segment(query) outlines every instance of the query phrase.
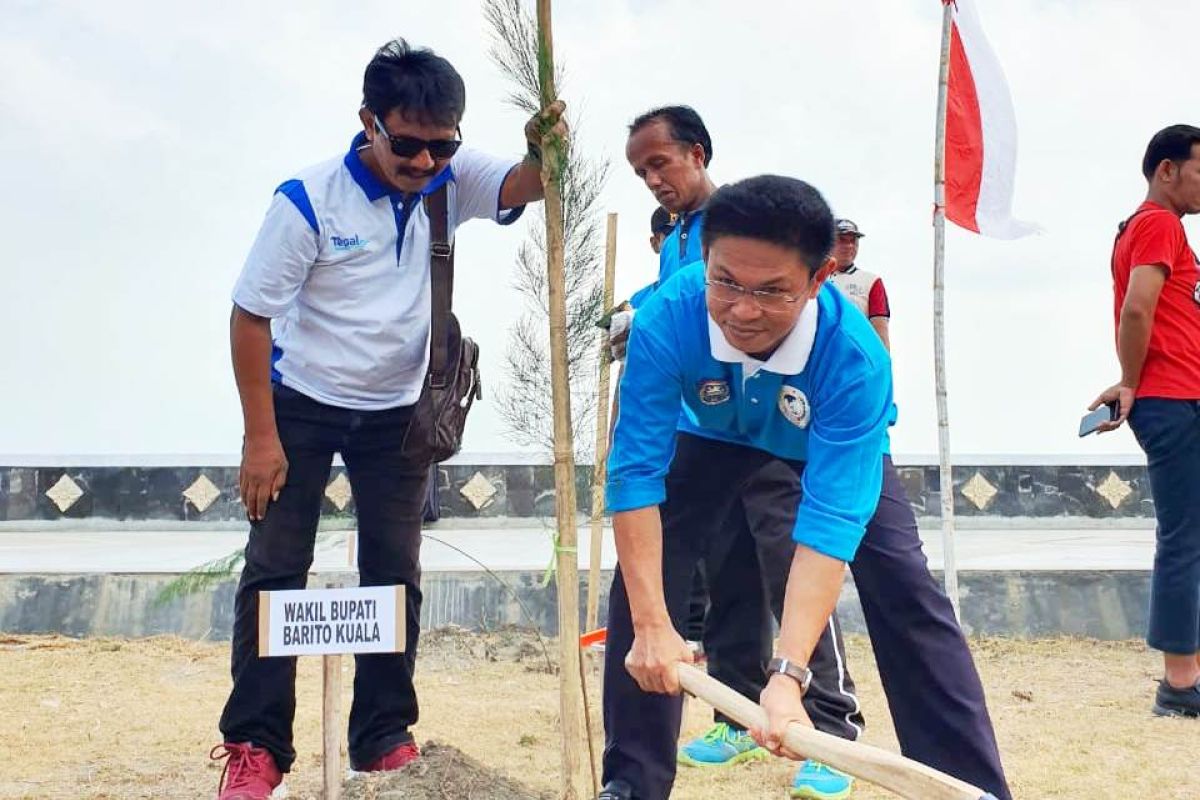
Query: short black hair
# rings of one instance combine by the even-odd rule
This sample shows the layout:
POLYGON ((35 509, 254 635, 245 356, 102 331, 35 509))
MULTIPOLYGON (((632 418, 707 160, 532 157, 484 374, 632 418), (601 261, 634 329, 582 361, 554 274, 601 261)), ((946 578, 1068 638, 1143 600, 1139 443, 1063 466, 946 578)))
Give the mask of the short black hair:
POLYGON ((656 208, 651 217, 651 234, 665 233, 665 234, 670 232, 673 226, 671 215, 666 209, 660 206, 656 208))
POLYGON ((1177 124, 1166 127, 1155 134, 1149 142, 1143 159, 1142 168, 1143 174, 1147 180, 1151 180, 1159 164, 1166 159, 1177 163, 1191 159, 1193 146, 1200 143, 1200 128, 1184 124, 1177 124))
POLYGON ((811 271, 819 269, 831 252, 835 241, 834 218, 830 208, 817 189, 802 180, 774 175, 761 175, 721 187, 709 198, 702 235, 702 242, 706 251, 721 236, 736 236, 760 240, 797 251, 811 271))
POLYGON ((629 126, 629 134, 633 135, 653 122, 660 121, 664 122, 670 130, 672 138, 689 148, 696 143, 701 144, 704 154, 704 164, 707 168, 711 160, 713 152, 711 138, 707 129, 698 113, 691 107, 684 105, 674 105, 656 108, 646 112, 636 118, 629 126))
POLYGON ((398 110, 405 119, 420 123, 453 127, 458 125, 465 111, 465 85, 460 75, 448 61, 427 48, 414 48, 401 38, 397 38, 379 48, 365 70, 363 85, 363 106, 381 118, 393 110, 398 110))

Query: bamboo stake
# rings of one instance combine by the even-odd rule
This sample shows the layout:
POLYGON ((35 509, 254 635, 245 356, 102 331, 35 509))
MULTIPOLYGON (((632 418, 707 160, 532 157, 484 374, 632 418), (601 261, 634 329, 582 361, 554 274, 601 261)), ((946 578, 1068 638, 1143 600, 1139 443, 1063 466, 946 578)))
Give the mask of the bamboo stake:
POLYGON ((341 749, 340 703, 342 670, 341 655, 322 656, 323 678, 322 726, 323 734, 323 762, 324 800, 339 800, 341 787, 341 749))
MULTIPOLYGON (((560 185, 564 143, 553 135, 546 135, 542 143, 542 179, 545 195, 545 203, 552 397, 554 413, 554 461, 557 527, 558 630, 561 653, 559 674, 560 694, 560 726, 562 733, 560 799, 565 800, 584 800, 588 795, 588 778, 582 754, 586 733, 583 710, 584 700, 580 675, 579 608, 576 503, 567 352, 564 255, 563 209, 560 185)), ((557 99, 554 77, 551 0, 537 0, 539 82, 542 108, 547 107, 557 99)))
MULTIPOLYGON (((322 702, 323 772, 324 800, 339 800, 341 791, 341 744, 342 734, 340 706, 342 686, 342 656, 338 654, 327 654, 322 657, 322 702)), ((330 583, 325 588, 332 588, 334 584, 330 583)))
MULTIPOLYGON (((596 396, 596 437, 592 489, 591 530, 590 557, 585 630, 595 630, 598 624, 598 608, 603 527, 604 497, 606 478, 606 464, 609 440, 609 405, 611 362, 611 351, 607 337, 601 337, 599 361, 599 377, 596 396)), ((603 313, 608 314, 613 307, 617 233, 617 213, 608 213, 607 218, 607 233, 605 267, 603 290, 603 313)))
POLYGON ((952 23, 952 3, 948 0, 944 1, 936 129, 934 195, 934 345, 936 396, 938 419, 938 438, 944 583, 946 592, 952 604, 956 618, 961 619, 955 551, 954 488, 951 468, 945 355, 944 289, 945 215, 945 150, 948 86, 952 23))

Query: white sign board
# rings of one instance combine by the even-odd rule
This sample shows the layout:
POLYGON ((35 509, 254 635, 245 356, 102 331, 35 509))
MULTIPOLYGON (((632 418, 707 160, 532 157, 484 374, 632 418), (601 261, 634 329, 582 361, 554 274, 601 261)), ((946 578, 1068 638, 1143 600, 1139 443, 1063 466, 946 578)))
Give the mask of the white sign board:
POLYGON ((282 656, 404 652, 406 643, 404 586, 391 586, 259 592, 259 657, 282 656))

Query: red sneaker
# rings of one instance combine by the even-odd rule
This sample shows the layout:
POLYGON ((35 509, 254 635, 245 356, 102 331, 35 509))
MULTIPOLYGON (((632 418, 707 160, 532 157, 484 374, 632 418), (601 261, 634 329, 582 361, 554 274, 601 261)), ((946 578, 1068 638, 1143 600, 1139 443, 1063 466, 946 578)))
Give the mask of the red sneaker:
POLYGON ((408 741, 397 746, 380 757, 364 766, 361 771, 368 772, 388 771, 401 769, 418 759, 420 755, 419 747, 412 741, 408 741))
POLYGON ((213 748, 209 758, 216 761, 227 758, 218 787, 218 800, 269 800, 274 789, 282 782, 282 775, 269 751, 248 743, 234 743, 226 742, 213 748))

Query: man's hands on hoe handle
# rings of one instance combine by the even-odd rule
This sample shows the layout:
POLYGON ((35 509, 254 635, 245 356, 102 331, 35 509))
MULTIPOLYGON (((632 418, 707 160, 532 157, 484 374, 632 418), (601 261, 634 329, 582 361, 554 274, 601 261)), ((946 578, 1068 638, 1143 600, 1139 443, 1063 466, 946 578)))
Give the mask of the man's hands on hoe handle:
POLYGON ((812 729, 813 725, 802 703, 803 694, 799 683, 794 679, 784 674, 774 674, 770 679, 760 696, 760 704, 766 713, 768 724, 765 729, 751 728, 749 732, 758 744, 775 755, 795 760, 804 760, 807 756, 788 749, 784 743, 784 736, 789 725, 793 722, 812 729))
POLYGON ((625 667, 644 692, 670 694, 679 694, 681 690, 676 667, 677 662, 694 663, 694 656, 690 648, 672 625, 668 623, 643 627, 636 630, 633 644, 625 659, 625 667))
MULTIPOLYGON (((694 654, 675 628, 669 624, 644 627, 636 631, 633 645, 625 659, 625 667, 643 691, 667 694, 678 694, 681 690, 677 669, 677 663, 694 663, 694 654)), ((782 741, 788 725, 794 722, 809 727, 813 726, 803 706, 800 685, 793 679, 785 675, 773 675, 760 697, 760 704, 766 712, 768 720, 767 729, 751 729, 751 733, 759 744, 776 755, 802 761, 806 756, 788 749, 782 741)))

